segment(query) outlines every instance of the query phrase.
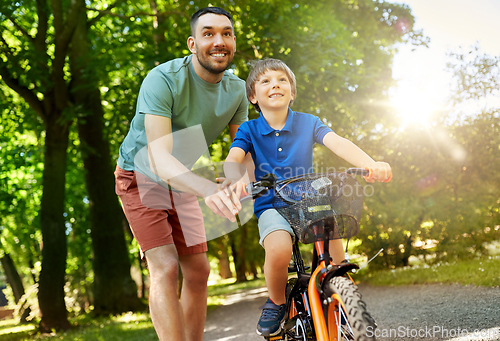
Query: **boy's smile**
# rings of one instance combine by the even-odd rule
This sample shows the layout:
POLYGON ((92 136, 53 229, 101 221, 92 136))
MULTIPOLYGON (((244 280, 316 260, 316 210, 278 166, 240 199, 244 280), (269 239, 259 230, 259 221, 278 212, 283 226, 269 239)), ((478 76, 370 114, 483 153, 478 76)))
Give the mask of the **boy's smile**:
POLYGON ((261 111, 277 111, 288 110, 288 107, 293 98, 291 91, 291 85, 286 72, 279 70, 278 71, 272 70, 268 70, 255 82, 255 94, 250 99, 252 103, 259 105, 261 111))

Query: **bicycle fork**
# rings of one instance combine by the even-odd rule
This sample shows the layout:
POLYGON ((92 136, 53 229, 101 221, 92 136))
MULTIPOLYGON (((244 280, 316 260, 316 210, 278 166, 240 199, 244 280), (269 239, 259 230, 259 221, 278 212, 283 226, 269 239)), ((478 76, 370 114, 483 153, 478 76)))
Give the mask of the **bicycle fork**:
POLYGON ((309 303, 317 341, 335 341, 339 339, 340 331, 338 328, 342 322, 342 311, 346 309, 336 293, 330 292, 327 293, 323 291, 323 283, 336 276, 343 276, 349 271, 358 267, 354 264, 336 265, 332 263, 329 253, 328 239, 325 241, 323 237, 324 229, 322 226, 313 226, 315 238, 315 247, 318 257, 318 264, 311 276, 308 287, 309 299, 309 303), (327 310, 327 316, 325 316, 323 305, 327 310), (326 297, 322 302, 321 296, 326 297))

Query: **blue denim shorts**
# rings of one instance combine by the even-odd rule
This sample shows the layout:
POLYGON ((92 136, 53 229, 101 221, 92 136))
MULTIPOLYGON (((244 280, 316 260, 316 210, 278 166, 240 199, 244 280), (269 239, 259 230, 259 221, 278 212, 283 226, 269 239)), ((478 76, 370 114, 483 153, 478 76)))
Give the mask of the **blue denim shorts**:
POLYGON ((289 223, 274 209, 268 209, 261 214, 258 220, 258 223, 260 238, 259 242, 262 247, 263 245, 263 241, 267 235, 274 231, 283 230, 289 232, 294 242, 295 235, 289 223))

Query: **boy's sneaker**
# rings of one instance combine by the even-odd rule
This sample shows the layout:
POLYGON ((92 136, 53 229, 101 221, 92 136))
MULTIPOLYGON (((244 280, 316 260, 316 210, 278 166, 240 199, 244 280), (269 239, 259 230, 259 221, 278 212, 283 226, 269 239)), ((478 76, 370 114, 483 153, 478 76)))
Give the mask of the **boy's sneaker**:
POLYGON ((282 327, 281 325, 285 315, 286 306, 283 304, 279 306, 275 304, 269 299, 267 299, 266 303, 261 307, 262 311, 257 327, 257 334, 265 337, 278 335, 281 331, 282 327))

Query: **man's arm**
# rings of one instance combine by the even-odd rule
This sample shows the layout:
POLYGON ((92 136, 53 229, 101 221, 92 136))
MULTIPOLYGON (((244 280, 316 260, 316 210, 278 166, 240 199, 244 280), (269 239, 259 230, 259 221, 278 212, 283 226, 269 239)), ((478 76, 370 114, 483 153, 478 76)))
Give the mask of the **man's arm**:
POLYGON ((235 215, 241 208, 234 205, 227 193, 219 190, 216 184, 208 180, 195 175, 172 155, 173 141, 171 119, 167 117, 155 115, 145 114, 145 127, 148 145, 148 152, 151 170, 161 179, 180 191, 190 193, 200 197, 204 198, 207 205, 212 211, 222 217, 226 217, 231 221, 235 222, 235 215))
POLYGON ((373 171, 373 180, 368 179, 367 181, 372 182, 375 180, 384 181, 390 178, 392 174, 391 168, 389 164, 384 162, 376 162, 367 154, 352 142, 340 136, 333 132, 328 132, 323 139, 323 144, 334 153, 356 167, 363 168, 371 168, 373 171))

